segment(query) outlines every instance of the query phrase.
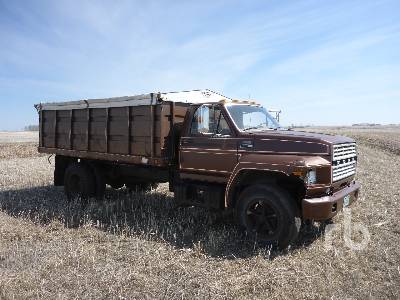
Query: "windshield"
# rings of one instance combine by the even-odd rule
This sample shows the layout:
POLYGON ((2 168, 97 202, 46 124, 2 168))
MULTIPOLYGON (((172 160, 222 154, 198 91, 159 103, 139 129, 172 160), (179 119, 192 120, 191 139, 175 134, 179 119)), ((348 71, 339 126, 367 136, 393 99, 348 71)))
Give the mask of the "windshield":
POLYGON ((227 108, 232 118, 236 125, 239 129, 244 131, 251 130, 277 130, 280 126, 276 120, 261 106, 247 105, 227 105, 227 108))

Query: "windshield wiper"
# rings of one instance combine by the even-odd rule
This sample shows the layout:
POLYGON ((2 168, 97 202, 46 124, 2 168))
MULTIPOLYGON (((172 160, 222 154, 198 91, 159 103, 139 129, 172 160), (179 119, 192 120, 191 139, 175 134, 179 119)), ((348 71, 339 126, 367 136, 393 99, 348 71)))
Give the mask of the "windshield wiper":
POLYGON ((280 129, 277 127, 271 128, 273 127, 265 127, 255 126, 253 127, 249 127, 242 130, 245 131, 246 131, 254 129, 269 130, 276 130, 280 129))
POLYGON ((268 125, 266 124, 268 123, 265 122, 261 123, 256 126, 252 126, 244 129, 244 131, 250 130, 253 129, 259 129, 263 128, 264 125, 268 125))
POLYGON ((254 126, 252 127, 244 128, 243 131, 247 131, 253 129, 260 129, 260 127, 258 126, 254 126))

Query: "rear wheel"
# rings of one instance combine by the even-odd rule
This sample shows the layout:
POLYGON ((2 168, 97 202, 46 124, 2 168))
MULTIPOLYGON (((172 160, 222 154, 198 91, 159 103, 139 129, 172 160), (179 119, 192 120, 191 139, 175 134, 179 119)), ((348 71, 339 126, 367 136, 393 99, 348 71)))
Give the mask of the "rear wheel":
POLYGON ((288 193, 276 186, 270 185, 257 184, 247 188, 240 194, 237 207, 237 215, 239 222, 246 230, 249 234, 255 237, 261 242, 275 246, 280 249, 284 249, 291 245, 296 241, 301 225, 301 221, 298 210, 293 200, 288 193))
POLYGON ((95 179, 93 174, 90 169, 86 166, 78 163, 70 164, 66 170, 64 180, 64 188, 66 196, 69 201, 78 199, 79 200, 87 200, 95 194, 95 179))

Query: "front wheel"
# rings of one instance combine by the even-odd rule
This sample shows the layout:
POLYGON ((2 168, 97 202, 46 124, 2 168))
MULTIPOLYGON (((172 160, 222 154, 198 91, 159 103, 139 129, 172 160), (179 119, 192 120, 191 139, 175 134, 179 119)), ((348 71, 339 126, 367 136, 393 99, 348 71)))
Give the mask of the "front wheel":
POLYGON ((301 224, 299 213, 294 201, 287 192, 276 186, 270 185, 257 184, 247 188, 240 194, 236 211, 239 222, 246 230, 250 235, 255 237, 261 242, 270 244, 280 249, 284 249, 295 242, 298 236, 301 224))

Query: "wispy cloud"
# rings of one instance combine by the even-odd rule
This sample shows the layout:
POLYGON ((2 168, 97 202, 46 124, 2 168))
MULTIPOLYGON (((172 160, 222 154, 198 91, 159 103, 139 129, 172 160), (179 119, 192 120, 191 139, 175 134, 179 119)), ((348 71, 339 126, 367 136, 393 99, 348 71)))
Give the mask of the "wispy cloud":
MULTIPOLYGON (((352 101, 373 101, 378 98, 387 103, 398 98, 399 61, 400 45, 398 32, 400 27, 399 6, 396 1, 274 2, 213 1, 207 2, 179 1, 175 2, 151 1, 109 1, 100 2, 86 1, 76 2, 63 0, 34 2, 0 2, 0 37, 7 47, 0 47, 0 101, 10 103, 10 99, 27 110, 19 120, 3 119, 0 127, 22 127, 27 118, 32 123, 36 117, 30 106, 34 101, 46 100, 97 97, 129 94, 160 90, 175 90, 197 88, 212 88, 236 97, 252 97, 265 100, 265 104, 281 107, 287 113, 284 118, 289 122, 298 122, 323 123, 328 121, 322 113, 352 101), (309 107, 320 107, 321 117, 308 115, 309 107)), ((344 115, 328 122, 351 123, 353 118, 344 115)), ((370 117, 370 112, 364 112, 365 119, 370 117)))
POLYGON ((273 66, 273 71, 278 72, 285 73, 305 71, 308 73, 311 72, 320 72, 332 68, 336 68, 339 63, 348 65, 353 63, 357 64, 357 58, 365 51, 372 48, 373 52, 375 47, 386 41, 395 40, 400 38, 400 27, 396 28, 390 28, 384 28, 367 33, 363 33, 356 37, 338 38, 331 39, 309 51, 300 55, 295 56, 273 66))

